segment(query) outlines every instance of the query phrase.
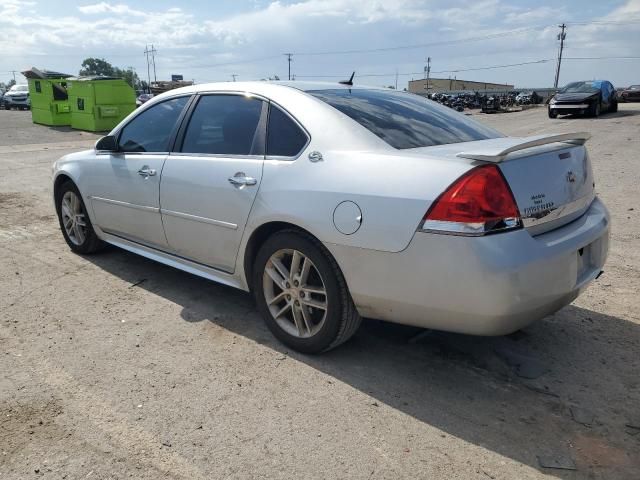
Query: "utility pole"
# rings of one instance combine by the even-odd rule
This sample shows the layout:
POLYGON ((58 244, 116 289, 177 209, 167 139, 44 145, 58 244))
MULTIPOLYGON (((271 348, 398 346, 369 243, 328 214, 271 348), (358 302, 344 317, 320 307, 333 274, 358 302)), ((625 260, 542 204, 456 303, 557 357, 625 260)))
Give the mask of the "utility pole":
POLYGON ((558 56, 556 72, 554 84, 554 88, 558 87, 559 78, 563 51, 564 41, 566 38, 566 34, 565 30, 567 26, 563 23, 564 24, 558 26, 561 30, 557 37, 560 41, 559 54, 558 56))
POLYGON ((17 72, 18 71, 13 70, 8 72, 13 74, 14 85, 16 82, 16 76, 15 76, 17 72))
POLYGON ((233 78, 233 82, 236 82, 236 77, 239 75, 235 74, 231 74, 232 78, 233 78))
POLYGON ((427 59, 427 64, 424 68, 426 82, 426 86, 427 94, 429 91, 429 87, 430 71, 430 67, 431 59, 429 56, 427 59))
POLYGON ((148 78, 147 89, 147 93, 150 93, 150 83, 151 85, 150 78, 150 71, 149 54, 150 52, 148 46, 146 44, 144 53, 146 58, 147 66, 148 78))
POLYGON ((154 82, 157 83, 156 69, 155 58, 155 53, 157 53, 157 52, 152 43, 151 48, 151 52, 153 66, 154 76, 154 82))
POLYGON ((291 80, 291 65, 293 53, 286 53, 283 55, 287 56, 288 64, 288 80, 291 80))

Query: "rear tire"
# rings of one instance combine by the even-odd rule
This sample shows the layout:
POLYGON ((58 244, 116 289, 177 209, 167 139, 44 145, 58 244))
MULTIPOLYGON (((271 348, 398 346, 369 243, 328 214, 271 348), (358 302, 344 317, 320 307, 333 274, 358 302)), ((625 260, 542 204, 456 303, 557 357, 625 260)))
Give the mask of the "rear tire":
POLYGON ((616 113, 618 110, 618 101, 615 101, 613 102, 612 103, 610 111, 613 113, 616 113))
POLYGON ((72 181, 66 181, 57 190, 55 199, 57 212, 60 226, 63 236, 72 251, 81 254, 90 254, 101 250, 105 245, 103 241, 99 239, 94 230, 85 205, 80 192, 72 181))
POLYGON ((347 341, 357 330, 361 321, 342 274, 335 260, 319 241, 307 234, 294 230, 284 230, 276 233, 267 239, 258 252, 253 268, 252 285, 258 308, 271 332, 284 344, 299 352, 313 354, 330 350, 347 341))

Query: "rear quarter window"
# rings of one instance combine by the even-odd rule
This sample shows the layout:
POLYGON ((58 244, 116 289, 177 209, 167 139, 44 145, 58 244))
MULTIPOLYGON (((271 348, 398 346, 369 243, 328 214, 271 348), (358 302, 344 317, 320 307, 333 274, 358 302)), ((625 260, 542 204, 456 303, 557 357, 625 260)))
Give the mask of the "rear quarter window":
POLYGON ((405 149, 473 141, 501 137, 500 133, 449 109, 417 95, 406 93, 374 89, 331 89, 329 90, 312 90, 307 92, 348 116, 396 149, 405 149))

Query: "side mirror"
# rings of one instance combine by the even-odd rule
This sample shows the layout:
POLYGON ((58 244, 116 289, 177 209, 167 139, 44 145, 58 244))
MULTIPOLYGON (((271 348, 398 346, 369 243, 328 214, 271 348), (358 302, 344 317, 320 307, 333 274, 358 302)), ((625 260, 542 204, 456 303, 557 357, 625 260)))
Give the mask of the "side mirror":
POLYGON ((116 137, 108 135, 101 138, 96 142, 95 149, 96 151, 100 151, 117 152, 118 148, 116 137))

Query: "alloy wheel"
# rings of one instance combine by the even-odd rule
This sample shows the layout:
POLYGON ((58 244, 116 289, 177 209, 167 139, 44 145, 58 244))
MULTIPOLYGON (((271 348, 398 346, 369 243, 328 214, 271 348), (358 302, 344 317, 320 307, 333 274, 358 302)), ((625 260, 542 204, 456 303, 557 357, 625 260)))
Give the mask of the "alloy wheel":
POLYGON ((80 246, 84 243, 87 236, 86 214, 81 201, 77 194, 71 190, 64 193, 61 202, 61 210, 62 222, 66 233, 70 241, 75 245, 80 246))
POLYGON ((300 251, 292 249, 283 249, 277 251, 270 257, 265 266, 263 276, 263 291, 268 309, 279 327, 292 336, 300 338, 308 338, 313 336, 323 327, 327 316, 328 300, 325 283, 319 271, 312 261, 300 251))

